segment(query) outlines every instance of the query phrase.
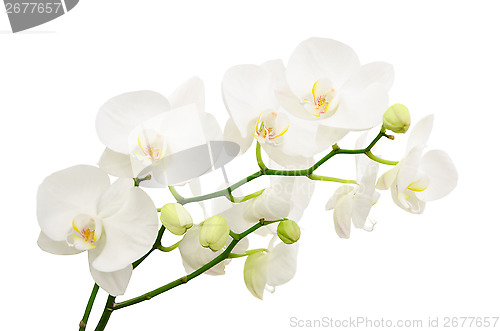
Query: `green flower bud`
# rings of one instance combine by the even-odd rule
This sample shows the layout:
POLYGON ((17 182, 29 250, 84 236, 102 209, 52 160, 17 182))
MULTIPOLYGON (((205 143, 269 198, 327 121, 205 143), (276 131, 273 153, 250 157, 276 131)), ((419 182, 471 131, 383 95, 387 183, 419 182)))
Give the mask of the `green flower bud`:
POLYGON ((394 104, 386 110, 383 116, 383 123, 385 128, 392 131, 396 133, 405 133, 409 129, 411 121, 409 111, 407 107, 401 104, 394 104))
POLYGON ((290 220, 286 219, 288 220, 281 221, 278 226, 277 231, 278 237, 286 244, 292 244, 298 241, 300 237, 301 232, 299 226, 294 221, 290 220))
POLYGON ((230 228, 227 222, 224 217, 220 216, 214 216, 199 224, 202 226, 200 232, 199 238, 200 244, 204 247, 210 248, 214 252, 218 251, 223 248, 226 242, 230 232, 230 228))
POLYGON ((192 227, 193 223, 192 217, 186 209, 181 205, 177 203, 168 203, 161 208, 160 220, 165 227, 172 233, 176 235, 181 235, 185 233, 188 229, 192 227))

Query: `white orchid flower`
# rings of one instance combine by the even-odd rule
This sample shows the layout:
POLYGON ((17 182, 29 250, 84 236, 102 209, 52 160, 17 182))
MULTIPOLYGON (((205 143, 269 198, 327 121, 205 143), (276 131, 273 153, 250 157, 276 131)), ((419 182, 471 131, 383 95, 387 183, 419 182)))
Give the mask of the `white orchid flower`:
MULTIPOLYGON (((178 247, 182 258, 182 262, 186 272, 190 273, 198 269, 208 263, 220 254, 221 254, 227 245, 231 242, 232 238, 228 238, 223 249, 216 252, 212 251, 210 248, 204 247, 200 244, 200 239, 199 239, 202 226, 198 225, 194 225, 191 229, 187 231, 183 238, 180 242, 178 247)), ((225 267, 231 260, 225 260, 205 272, 207 275, 221 275, 225 274, 225 267)), ((234 248, 232 252, 238 254, 243 254, 248 249, 249 243, 247 238, 243 238, 234 248)))
POLYGON ((450 193, 457 186, 458 175, 457 171, 450 157, 444 151, 438 150, 432 150, 422 154, 431 132, 433 124, 433 115, 429 115, 416 124, 409 136, 406 151, 406 156, 393 168, 382 175, 377 182, 377 189, 391 189, 391 194, 394 201, 401 208, 411 213, 419 214, 423 213, 426 202, 439 199, 450 193))
POLYGON ((271 240, 267 251, 253 253, 247 257, 244 267, 244 280, 247 287, 251 294, 259 299, 263 299, 264 288, 270 292, 274 292, 276 286, 282 285, 291 280, 295 274, 296 270, 298 249, 298 243, 288 245, 281 242, 273 246, 276 241, 277 236, 274 236, 271 240))
POLYGON ((275 90, 281 86, 285 85, 285 69, 281 60, 271 60, 259 66, 250 64, 234 66, 225 73, 222 85, 223 98, 230 117, 226 125, 224 134, 226 139, 238 143, 241 148, 241 152, 245 152, 251 145, 254 138, 258 141, 271 159, 285 167, 295 167, 310 163, 310 158, 330 145, 316 141, 316 128, 309 125, 307 121, 291 117, 280 107, 280 103, 275 95, 275 90))
POLYGON ((311 38, 299 44, 290 57, 286 70, 286 86, 277 91, 277 95, 282 105, 288 112, 289 117, 303 119, 316 126, 319 137, 323 136, 333 144, 349 131, 356 131, 369 129, 381 123, 383 115, 388 106, 388 92, 393 82, 393 67, 389 64, 381 62, 371 63, 361 66, 356 53, 348 46, 335 40, 320 38, 311 38))
MULTIPOLYGON (((343 185, 338 188, 326 204, 326 210, 334 209, 333 217, 334 219, 335 230, 339 237, 344 238, 349 238, 351 229, 351 221, 356 228, 363 229, 365 228, 367 218, 372 206, 378 201, 380 194, 375 189, 378 171, 378 164, 364 155, 356 155, 357 181, 359 185, 356 187, 348 185, 343 185)), ((366 140, 366 132, 356 142, 356 149, 363 148, 366 140)))
POLYGON ((111 185, 107 174, 99 168, 83 165, 79 165, 57 172, 47 177, 39 187, 37 195, 37 216, 41 231, 38 243, 43 250, 50 253, 62 255, 75 254, 88 251, 90 271, 96 283, 112 295, 120 295, 124 293, 132 272, 132 263, 148 252, 156 238, 158 227, 158 218, 156 208, 148 195, 140 189, 135 187, 132 179, 119 179, 111 185))
POLYGON ((160 94, 152 91, 140 91, 123 94, 110 99, 101 107, 96 119, 96 127, 99 138, 107 146, 99 162, 99 166, 111 175, 131 178, 151 173, 153 178, 143 184, 154 186, 174 185, 186 182, 226 163, 237 154, 237 146, 227 147, 228 145, 218 141, 222 139, 222 133, 215 118, 204 111, 204 83, 198 78, 192 78, 179 87, 168 100, 160 94))

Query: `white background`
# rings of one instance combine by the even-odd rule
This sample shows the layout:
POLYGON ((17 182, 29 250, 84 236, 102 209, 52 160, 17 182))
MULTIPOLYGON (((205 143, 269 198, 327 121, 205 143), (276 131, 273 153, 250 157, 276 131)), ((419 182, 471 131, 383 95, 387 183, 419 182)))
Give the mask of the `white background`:
MULTIPOLYGON (((2 330, 76 330, 93 284, 84 254, 77 256, 53 256, 41 251, 35 243, 39 232, 35 200, 37 187, 48 174, 76 164, 96 164, 103 147, 95 134, 94 119, 101 104, 117 94, 147 88, 167 95, 194 74, 206 81, 207 110, 217 115, 222 126, 227 118, 220 96, 220 82, 227 67, 242 63, 259 63, 279 57, 285 61, 299 42, 312 36, 333 38, 353 46, 363 63, 385 61, 394 64, 397 79, 391 93, 391 103, 401 102, 409 107, 414 123, 428 113, 435 113, 435 127, 428 145, 450 153, 460 174, 457 189, 444 199, 429 203, 423 216, 410 215, 394 205, 386 191, 370 216, 378 222, 374 232, 354 231, 350 240, 340 240, 334 233, 332 213, 324 211, 324 205, 337 185, 321 182, 301 223, 303 231, 296 278, 260 301, 247 293, 242 276, 243 259, 231 262, 224 277, 203 276, 150 301, 113 313, 107 330, 185 330, 223 330, 290 329, 290 318, 317 319, 324 317, 343 320, 360 316, 375 319, 423 319, 466 316, 499 316, 499 284, 500 220, 498 216, 498 145, 500 57, 498 7, 494 1, 175 1, 82 0, 71 12, 58 19, 24 33, 10 34, 7 16, 0 12, 1 193, 1 270, 2 330)), ((184 274, 178 253, 157 253, 135 272, 125 298, 151 290, 184 274)), ((353 175, 339 167, 353 167, 353 158, 339 155, 339 161, 331 160, 319 173, 326 175, 353 175)), ((382 140, 380 150, 393 159, 400 158, 406 139, 399 136, 395 142, 382 140)), ((87 330, 93 330, 106 298, 100 292, 87 330)), ((257 167, 250 161, 244 169, 228 167, 229 173, 251 174, 257 167)), ((160 205, 170 199, 167 191, 154 194, 160 205)))

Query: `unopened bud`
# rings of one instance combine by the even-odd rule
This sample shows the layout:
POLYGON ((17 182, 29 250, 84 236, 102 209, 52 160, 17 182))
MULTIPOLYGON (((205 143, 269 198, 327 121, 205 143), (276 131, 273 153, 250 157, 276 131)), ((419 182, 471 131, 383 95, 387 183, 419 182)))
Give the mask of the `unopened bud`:
POLYGON ((177 203, 168 203, 161 208, 160 220, 165 227, 172 233, 176 235, 181 235, 185 233, 188 229, 192 227, 193 223, 192 217, 186 209, 181 205, 177 203))
POLYGON ((394 104, 386 110, 383 116, 383 123, 385 128, 392 131, 396 133, 405 133, 409 129, 411 121, 409 111, 407 107, 401 104, 394 104))
POLYGON ((230 232, 230 228, 227 222, 224 217, 220 216, 214 216, 199 224, 202 226, 200 232, 199 238, 200 244, 204 247, 209 248, 214 252, 218 251, 223 248, 226 242, 230 232))
POLYGON ((258 252, 248 256, 245 262, 244 267, 244 281, 248 290, 250 291, 253 296, 262 300, 263 298, 263 294, 267 279, 267 270, 266 265, 268 262, 269 255, 264 252, 258 252))
POLYGON ((294 221, 290 220, 286 219, 288 220, 281 221, 278 226, 277 231, 278 237, 286 244, 292 244, 298 241, 300 237, 301 232, 299 226, 294 221))

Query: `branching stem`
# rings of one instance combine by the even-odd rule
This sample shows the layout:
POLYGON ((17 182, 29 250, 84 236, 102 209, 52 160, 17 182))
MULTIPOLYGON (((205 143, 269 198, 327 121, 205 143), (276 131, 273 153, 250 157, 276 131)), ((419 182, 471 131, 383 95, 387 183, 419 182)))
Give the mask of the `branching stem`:
POLYGON ((158 295, 186 283, 192 279, 197 277, 221 262, 229 258, 232 250, 233 250, 237 243, 251 233, 266 225, 282 221, 283 219, 270 221, 261 221, 245 231, 239 234, 238 235, 239 239, 233 239, 224 251, 212 260, 198 269, 187 275, 177 279, 163 286, 139 296, 122 302, 114 304, 114 310, 121 309, 141 302, 147 300, 149 300, 158 295))
MULTIPOLYGON (((232 192, 239 187, 255 179, 265 175, 270 176, 305 176, 312 180, 327 181, 350 184, 358 184, 353 180, 348 180, 325 176, 320 176, 312 173, 332 157, 339 154, 364 154, 371 159, 377 162, 388 165, 396 165, 398 162, 385 160, 374 155, 371 150, 382 137, 393 139, 393 136, 387 135, 383 126, 375 138, 366 148, 352 150, 342 149, 336 144, 332 146, 332 150, 309 168, 300 170, 276 170, 267 168, 262 159, 261 150, 261 145, 257 142, 256 155, 259 171, 254 173, 226 188, 212 193, 188 198, 184 198, 172 186, 168 188, 179 204, 183 205, 194 202, 198 202, 224 196, 234 203, 247 201, 262 194, 262 190, 240 198, 233 197, 232 192)), ((259 220, 259 222, 247 230, 239 234, 231 232, 232 241, 222 253, 208 263, 191 273, 154 290, 129 300, 119 303, 115 303, 115 297, 109 295, 103 313, 95 331, 102 331, 106 326, 112 312, 152 298, 158 295, 185 283, 202 274, 219 263, 229 258, 245 256, 256 252, 249 251, 244 254, 235 254, 231 253, 238 242, 248 235, 261 227, 282 220, 270 221, 259 220)), ((178 247, 178 243, 168 247, 161 246, 161 240, 166 228, 161 226, 154 244, 146 254, 131 265, 135 268, 139 265, 155 250, 170 251, 178 247)), ((81 322, 79 331, 84 331, 99 287, 95 284, 90 297, 83 317, 81 322)), ((135 186, 139 186, 141 181, 151 179, 147 176, 143 178, 134 178, 135 186)), ((161 213, 161 207, 156 210, 161 213)))

